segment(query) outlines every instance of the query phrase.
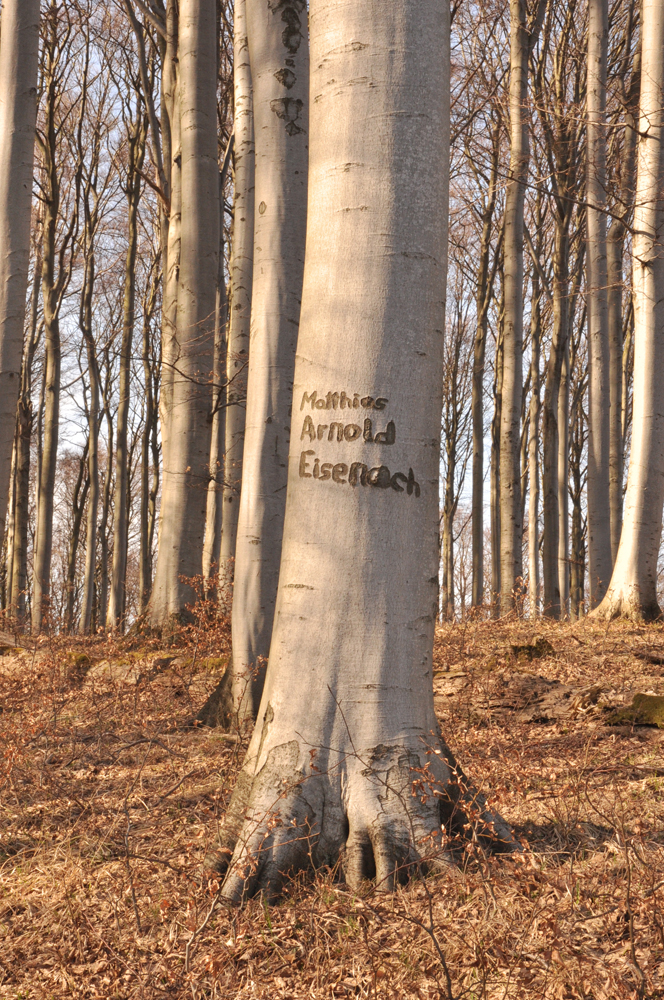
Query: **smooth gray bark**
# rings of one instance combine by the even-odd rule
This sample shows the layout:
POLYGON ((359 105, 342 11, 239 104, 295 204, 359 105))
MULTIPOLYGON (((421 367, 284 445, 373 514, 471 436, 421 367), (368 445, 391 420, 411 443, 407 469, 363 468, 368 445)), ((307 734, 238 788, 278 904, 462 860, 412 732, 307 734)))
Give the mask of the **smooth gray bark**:
POLYGON ((508 613, 514 606, 516 589, 521 586, 522 562, 521 483, 519 453, 520 439, 520 419, 522 402, 524 201, 530 154, 527 115, 529 42, 526 21, 526 0, 510 0, 510 73, 509 96, 510 131, 510 163, 506 191, 504 226, 504 295, 502 380, 500 436, 500 464, 501 572, 500 605, 501 613, 508 613))
POLYGON ((307 210, 309 59, 305 0, 247 0, 247 26, 252 77, 255 142, 255 214, 251 325, 241 497, 236 546, 232 619, 233 667, 233 694, 240 716, 256 717, 270 644, 277 591, 286 498, 294 368, 301 305, 307 210))
POLYGON ((3 0, 0 27, 0 241, 3 250, 0 256, 0 538, 4 535, 5 521, 15 427, 16 409, 20 386, 29 259, 31 209, 37 92, 40 0, 3 0))
POLYGON ((609 362, 610 358, 606 226, 606 84, 608 41, 608 0, 589 0, 589 16, 587 70, 587 145, 586 165, 587 291, 589 371, 589 384, 587 505, 590 608, 595 607, 604 596, 611 574, 610 443, 610 401, 609 362))

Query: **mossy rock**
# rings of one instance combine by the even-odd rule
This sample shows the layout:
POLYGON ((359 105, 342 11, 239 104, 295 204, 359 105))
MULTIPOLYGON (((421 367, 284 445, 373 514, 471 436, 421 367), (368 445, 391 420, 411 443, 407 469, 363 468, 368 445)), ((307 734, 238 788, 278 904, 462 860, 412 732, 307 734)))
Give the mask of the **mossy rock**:
POLYGON ((92 662, 89 656, 83 652, 69 651, 65 657, 65 667, 67 679, 73 682, 81 681, 90 669, 92 662))
POLYGON ((622 725, 629 724, 633 725, 654 726, 664 729, 664 696, 657 696, 638 693, 634 697, 631 705, 613 712, 608 717, 606 721, 608 725, 622 725))
POLYGON ((226 656, 216 657, 209 657, 203 658, 200 662, 200 668, 212 674, 221 675, 224 673, 228 665, 230 657, 227 654, 226 656))
POLYGON ((555 655, 555 649, 545 637, 539 636, 532 644, 518 645, 511 645, 512 654, 519 660, 524 660, 530 662, 537 659, 555 655))

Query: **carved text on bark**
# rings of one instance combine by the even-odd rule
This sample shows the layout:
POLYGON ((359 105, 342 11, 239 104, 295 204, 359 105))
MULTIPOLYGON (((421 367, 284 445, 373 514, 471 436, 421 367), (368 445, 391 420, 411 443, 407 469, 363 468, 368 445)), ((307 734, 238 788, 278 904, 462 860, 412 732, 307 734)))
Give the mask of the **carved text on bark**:
POLYGON ((340 421, 334 421, 329 424, 322 423, 315 425, 311 416, 307 415, 304 420, 300 440, 304 440, 307 436, 311 442, 322 440, 326 437, 328 441, 347 442, 355 441, 362 436, 364 442, 390 445, 394 444, 396 437, 396 431, 394 421, 389 421, 384 431, 377 431, 374 433, 373 419, 367 418, 363 421, 363 427, 355 423, 345 424, 340 421))
POLYGON ((354 487, 361 485, 393 490, 400 493, 405 492, 409 495, 420 496, 420 486, 411 467, 406 475, 400 472, 392 473, 388 467, 383 465, 369 469, 366 464, 359 462, 352 463, 350 467, 344 463, 321 463, 318 457, 310 458, 316 454, 312 449, 301 452, 299 467, 299 477, 305 479, 310 478, 321 481, 329 480, 338 484, 347 484, 354 487))
POLYGON ((386 397, 380 397, 375 398, 369 395, 361 397, 359 393, 348 394, 344 391, 338 392, 331 391, 321 395, 315 390, 311 392, 304 391, 299 409, 303 411, 308 404, 313 409, 356 409, 360 408, 369 409, 384 410, 389 401, 386 397))
MULTIPOLYGON (((311 448, 301 451, 299 466, 299 478, 353 486, 371 486, 419 497, 422 490, 411 467, 407 474, 400 472, 392 472, 385 464, 371 467, 363 462, 357 461, 351 463, 322 461, 311 448)), ((341 419, 317 424, 309 413, 305 414, 299 441, 310 443, 319 442, 350 443, 361 440, 364 444, 394 445, 397 434, 394 420, 378 424, 374 416, 361 416, 358 411, 356 418, 359 422, 346 423, 341 419)), ((390 401, 386 397, 331 391, 319 395, 317 390, 303 392, 300 408, 301 412, 310 407, 312 412, 322 415, 322 410, 383 411, 390 401)))

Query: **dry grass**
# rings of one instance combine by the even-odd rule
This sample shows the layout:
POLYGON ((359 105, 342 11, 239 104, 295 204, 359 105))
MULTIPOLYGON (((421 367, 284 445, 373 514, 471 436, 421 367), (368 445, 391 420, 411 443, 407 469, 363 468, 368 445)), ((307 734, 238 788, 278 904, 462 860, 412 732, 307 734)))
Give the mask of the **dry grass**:
POLYGON ((469 851, 458 871, 413 883, 388 897, 374 892, 353 893, 326 872, 300 879, 277 907, 254 901, 239 912, 217 904, 216 885, 201 875, 202 858, 215 835, 244 749, 241 739, 181 727, 219 677, 229 647, 226 627, 193 629, 187 648, 168 650, 98 642, 79 647, 60 643, 0 660, 0 998, 250 998, 418 997, 491 998, 664 998, 664 734, 655 729, 606 726, 605 705, 630 701, 634 691, 664 692, 664 668, 634 654, 664 654, 662 628, 495 624, 483 622, 439 629, 436 646, 436 698, 445 733, 466 767, 530 846, 522 858, 488 860, 469 851), (518 662, 510 646, 527 644, 546 635, 555 653, 518 662))

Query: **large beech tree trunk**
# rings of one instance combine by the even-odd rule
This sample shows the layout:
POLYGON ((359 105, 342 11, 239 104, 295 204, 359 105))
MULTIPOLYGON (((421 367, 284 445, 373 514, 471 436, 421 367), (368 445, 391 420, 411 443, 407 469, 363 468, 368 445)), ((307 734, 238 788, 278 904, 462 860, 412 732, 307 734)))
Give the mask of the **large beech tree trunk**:
POLYGON ((641 620, 659 616, 657 597, 657 569, 664 499, 664 299, 664 7, 659 0, 642 0, 642 64, 637 175, 633 244, 634 354, 633 417, 632 440, 623 525, 616 563, 607 593, 596 613, 601 617, 610 618, 622 615, 641 620))
POLYGON ((447 207, 449 26, 447 5, 431 0, 354 0, 310 0, 312 82, 309 215, 302 311, 294 387, 294 417, 281 571, 269 666, 259 717, 226 820, 221 847, 236 847, 222 894, 233 900, 263 889, 275 896, 289 869, 334 861, 343 850, 344 877, 354 886, 374 872, 382 889, 395 883, 395 868, 440 845, 441 800, 431 794, 411 795, 412 783, 429 767, 424 783, 450 781, 450 759, 437 735, 432 692, 432 652, 438 590, 438 494, 447 207), (437 753, 427 756, 426 742, 433 742, 437 753))
POLYGON ((590 607, 595 607, 604 595, 611 575, 612 564, 611 549, 610 468, 609 448, 610 440, 609 329, 606 227, 606 87, 608 36, 608 0, 589 0, 588 58, 587 75, 587 168, 586 172, 587 278, 588 341, 589 349, 589 415, 587 492, 590 607))
POLYGON ((37 93, 40 0, 4 0, 2 6, 0 44, 0 244, 2 248, 0 255, 0 539, 4 533, 17 404, 20 386, 29 259, 31 208, 37 93))
POLYGON ((240 498, 244 441, 253 272, 255 163, 252 84, 247 33, 245 0, 236 0, 234 12, 234 209, 230 274, 230 311, 226 363, 224 484, 222 504, 222 529, 219 562, 219 599, 223 610, 230 610, 240 498))
MULTIPOLYGON (((176 343, 170 346, 171 381, 168 390, 168 442, 165 448, 158 557, 150 610, 151 624, 164 627, 172 616, 180 617, 195 598, 195 591, 188 581, 201 573, 205 523, 209 453, 209 423, 216 286, 219 245, 219 212, 209 210, 218 198, 218 173, 216 108, 216 3, 212 0, 181 0, 179 20, 179 80, 182 214, 177 294, 176 343)), ((169 248, 168 269, 174 267, 169 248)))
MULTIPOLYGON (((294 367, 301 303, 307 209, 309 59, 305 0, 246 0, 248 40, 252 74, 255 141, 255 223, 250 346, 241 495, 236 547, 232 621, 234 702, 242 715, 256 716, 269 652, 277 590, 286 497, 294 367)), ((310 433, 301 439, 311 443, 310 433)))

